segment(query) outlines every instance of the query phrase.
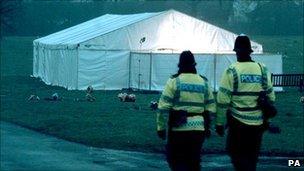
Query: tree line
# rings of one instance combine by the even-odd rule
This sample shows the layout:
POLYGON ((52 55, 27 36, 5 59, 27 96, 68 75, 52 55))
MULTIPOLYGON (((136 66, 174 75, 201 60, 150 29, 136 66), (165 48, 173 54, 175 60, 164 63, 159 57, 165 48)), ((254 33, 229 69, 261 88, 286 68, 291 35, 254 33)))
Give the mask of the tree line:
POLYGON ((170 9, 174 9, 236 33, 244 33, 258 35, 303 35, 303 1, 299 0, 247 1, 237 0, 230 0, 200 1, 196 0, 190 1, 161 1, 141 0, 137 1, 115 0, 100 1, 92 0, 76 0, 64 1, 60 0, 54 1, 16 0, 2 0, 0 9, 1 19, 1 35, 6 36, 16 35, 19 36, 42 36, 50 34, 108 13, 115 14, 126 14, 148 12, 157 12, 170 9))

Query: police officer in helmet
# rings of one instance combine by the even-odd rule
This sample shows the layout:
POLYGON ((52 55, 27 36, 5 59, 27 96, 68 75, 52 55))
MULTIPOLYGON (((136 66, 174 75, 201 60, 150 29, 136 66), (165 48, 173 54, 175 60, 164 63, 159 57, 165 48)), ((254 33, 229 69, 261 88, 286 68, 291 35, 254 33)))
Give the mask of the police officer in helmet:
POLYGON ((264 129, 265 115, 258 103, 260 92, 265 92, 266 96, 270 103, 275 102, 275 96, 272 85, 270 74, 267 70, 266 66, 260 63, 254 62, 251 58, 250 54, 253 52, 249 38, 245 35, 241 35, 236 38, 234 48, 233 50, 236 52, 237 62, 229 66, 224 72, 222 76, 219 90, 217 96, 217 108, 216 131, 220 136, 224 136, 224 127, 227 119, 228 131, 226 148, 236 171, 252 171, 256 170, 256 167, 264 129))
POLYGON ((209 117, 210 113, 215 113, 215 103, 211 89, 206 78, 198 74, 195 67, 196 63, 193 54, 189 51, 183 51, 180 55, 177 74, 171 76, 168 80, 163 91, 158 104, 157 123, 157 130, 158 136, 164 140, 167 138, 166 152, 167 162, 172 170, 181 170, 196 171, 200 170, 201 152, 202 145, 206 136, 210 136, 210 132, 209 127, 210 119, 209 117), (168 129, 168 138, 166 135, 166 121, 165 116, 169 114, 168 129))

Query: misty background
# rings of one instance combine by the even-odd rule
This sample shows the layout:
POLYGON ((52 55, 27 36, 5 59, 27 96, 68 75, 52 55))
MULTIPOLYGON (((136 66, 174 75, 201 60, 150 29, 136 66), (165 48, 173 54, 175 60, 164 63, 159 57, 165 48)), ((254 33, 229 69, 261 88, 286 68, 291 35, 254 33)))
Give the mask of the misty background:
POLYGON ((243 33, 250 35, 303 35, 303 0, 266 0, 260 1, 244 0, 233 0, 173 1, 162 1, 142 0, 136 1, 108 0, 104 1, 94 0, 54 0, 50 1, 34 0, 20 0, 16 1, 10 0, 1 0, 1 37, 6 36, 44 36, 81 23, 108 13, 113 14, 128 14, 150 12, 157 12, 170 9, 174 9, 238 34, 243 33))
MULTIPOLYGON (((304 0, 221 0, 187 1, 162 1, 142 0, 134 1, 110 0, 104 1, 94 0, 0 0, 0 10, 1 24, 0 33, 1 93, 0 100, 1 104, 0 121, 12 123, 62 139, 87 145, 93 147, 157 153, 163 152, 164 144, 157 137, 155 131, 155 112, 151 110, 149 106, 150 102, 159 99, 159 94, 150 94, 138 92, 131 92, 136 94, 136 103, 119 103, 117 94, 126 91, 97 91, 94 95, 96 99, 95 103, 78 101, 74 99, 83 99, 86 95, 85 91, 70 91, 60 87, 47 85, 39 79, 30 77, 33 73, 33 40, 62 30, 108 13, 113 14, 128 14, 150 12, 158 12, 173 9, 189 15, 230 31, 237 34, 243 33, 248 34, 251 39, 263 45, 263 52, 282 56, 283 74, 295 74, 304 73, 303 42, 303 6, 304 0), (65 99, 54 103, 43 99, 49 97, 58 92, 58 96, 65 99), (32 101, 26 100, 32 95, 38 95, 42 100, 32 101)), ((286 88, 284 92, 276 94, 276 104, 278 111, 278 116, 272 120, 275 125, 279 126, 282 130, 281 134, 274 134, 266 133, 263 139, 261 154, 269 156, 287 156, 291 158, 298 156, 304 156, 304 128, 303 105, 299 99, 303 96, 298 87, 286 88)), ((45 158, 45 152, 39 153, 28 153, 24 156, 19 153, 15 153, 6 147, 11 147, 15 150, 28 150, 27 146, 17 148, 11 142, 1 144, 7 151, 1 159, 7 158, 10 164, 17 168, 12 170, 25 169, 25 162, 30 169, 36 161, 27 159, 32 158, 31 154, 42 160, 40 160, 44 169, 47 165, 46 161, 57 166, 53 159, 45 158)), ((204 145, 204 153, 219 154, 225 154, 225 139, 214 134, 204 145)), ((284 168, 288 164, 282 159, 272 161, 284 168)), ((66 146, 62 149, 56 146, 56 157, 58 150, 71 152, 71 146, 66 146)), ((268 166, 267 160, 260 163, 268 166)), ((99 164, 103 163, 98 155, 99 164)), ((35 143, 35 149, 40 146, 35 143)))

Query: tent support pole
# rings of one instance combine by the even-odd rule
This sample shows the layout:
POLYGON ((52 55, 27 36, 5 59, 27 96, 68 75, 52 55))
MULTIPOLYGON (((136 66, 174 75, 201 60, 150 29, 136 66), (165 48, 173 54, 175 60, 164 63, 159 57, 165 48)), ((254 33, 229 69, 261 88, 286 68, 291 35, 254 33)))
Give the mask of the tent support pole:
POLYGON ((78 49, 79 45, 79 43, 76 49, 77 53, 77 71, 76 72, 77 76, 75 77, 77 77, 76 90, 78 90, 79 84, 78 86, 79 82, 79 47, 78 49))
POLYGON ((216 92, 216 68, 217 56, 218 55, 214 54, 214 92, 216 92))
POLYGON ((152 52, 150 52, 150 69, 149 82, 149 90, 151 91, 152 77, 152 52))
POLYGON ((132 53, 130 50, 129 57, 129 73, 128 86, 129 90, 131 87, 131 53, 132 53))

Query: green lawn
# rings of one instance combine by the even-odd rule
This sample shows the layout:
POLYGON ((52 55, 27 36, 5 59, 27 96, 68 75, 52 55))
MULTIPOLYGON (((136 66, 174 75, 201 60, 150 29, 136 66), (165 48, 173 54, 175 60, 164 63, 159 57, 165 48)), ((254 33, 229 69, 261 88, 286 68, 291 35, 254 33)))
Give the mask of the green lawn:
MULTIPOLYGON (((77 102, 72 99, 77 98, 81 98, 85 96, 85 91, 68 91, 59 87, 48 86, 37 79, 29 77, 32 72, 32 45, 33 37, 6 37, 1 40, 1 120, 14 123, 48 134, 64 139, 98 147, 143 151, 148 152, 159 152, 163 150, 164 142, 158 139, 155 132, 155 113, 149 109, 149 102, 152 100, 158 100, 160 94, 146 94, 134 93, 138 96, 136 103, 123 103, 118 100, 117 95, 120 91, 95 91, 94 94, 97 98, 97 102, 77 102), (35 102, 26 100, 32 94, 36 94, 42 98, 49 96, 55 92, 57 92, 64 97, 63 101, 57 102, 53 102, 42 100, 35 102)), ((272 121, 282 129, 282 134, 273 134, 265 133, 262 150, 263 154, 290 155, 304 155, 304 106, 299 102, 299 98, 304 95, 297 91, 297 88, 290 88, 285 92, 281 93, 277 93, 277 105, 279 112, 279 116, 272 121)), ((263 44, 265 51, 275 53, 280 52, 288 54, 284 58, 284 72, 289 73, 303 73, 303 37, 277 37, 253 36, 254 40, 263 44), (290 42, 293 46, 289 46, 290 42)), ((213 136, 204 143, 204 150, 211 153, 224 151, 225 138, 219 138, 213 131, 213 136)))

